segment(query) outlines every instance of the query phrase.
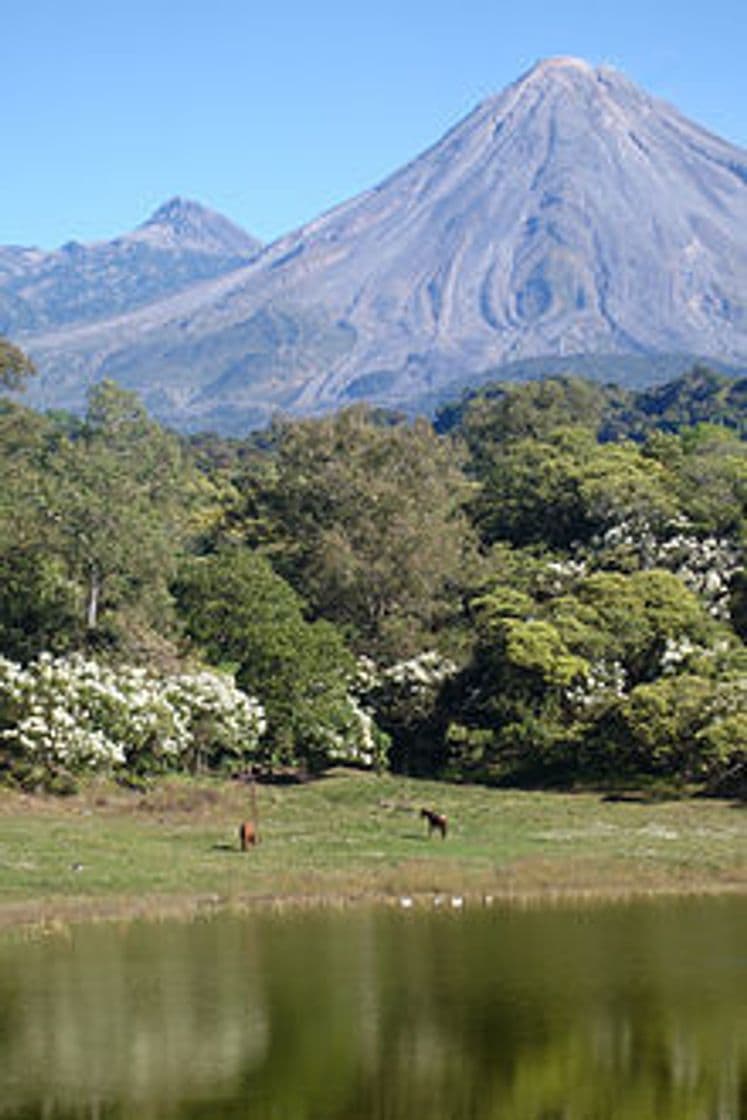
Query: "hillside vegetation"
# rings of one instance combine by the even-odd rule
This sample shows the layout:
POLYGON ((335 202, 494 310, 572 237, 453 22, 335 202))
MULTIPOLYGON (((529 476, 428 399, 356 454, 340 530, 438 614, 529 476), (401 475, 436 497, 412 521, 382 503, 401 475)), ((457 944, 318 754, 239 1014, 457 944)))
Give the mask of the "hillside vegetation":
POLYGON ((138 784, 166 771, 323 770, 340 762, 432 778, 516 786, 673 786, 731 795, 744 793, 747 768, 747 581, 744 566, 747 496, 746 385, 698 366, 679 381, 641 394, 571 378, 484 388, 441 410, 434 425, 359 405, 319 419, 278 422, 244 439, 176 436, 151 420, 136 397, 108 381, 91 388, 86 415, 39 414, 7 400, 0 409, 0 771, 7 783, 72 792, 82 775, 99 772, 138 784))

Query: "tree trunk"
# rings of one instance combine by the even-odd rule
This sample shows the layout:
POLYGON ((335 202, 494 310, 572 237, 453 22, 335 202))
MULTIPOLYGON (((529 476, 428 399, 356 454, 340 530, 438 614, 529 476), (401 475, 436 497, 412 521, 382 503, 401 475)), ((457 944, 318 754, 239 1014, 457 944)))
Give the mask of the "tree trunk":
POLYGON ((97 628, 98 606, 100 591, 100 580, 98 571, 93 567, 90 571, 89 579, 88 598, 86 614, 86 625, 88 630, 93 630, 97 628))

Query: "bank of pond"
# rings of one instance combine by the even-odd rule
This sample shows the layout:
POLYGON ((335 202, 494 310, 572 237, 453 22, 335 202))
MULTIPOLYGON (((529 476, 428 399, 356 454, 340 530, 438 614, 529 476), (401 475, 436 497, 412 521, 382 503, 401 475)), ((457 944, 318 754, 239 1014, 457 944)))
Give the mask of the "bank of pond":
POLYGON ((278 1120, 406 1118, 533 1120, 649 1120, 742 1119, 747 1106, 747 895, 582 904, 374 906, 213 913, 190 921, 119 921, 5 931, 0 938, 0 1118, 66 1120, 81 1117, 247 1117, 278 1120))

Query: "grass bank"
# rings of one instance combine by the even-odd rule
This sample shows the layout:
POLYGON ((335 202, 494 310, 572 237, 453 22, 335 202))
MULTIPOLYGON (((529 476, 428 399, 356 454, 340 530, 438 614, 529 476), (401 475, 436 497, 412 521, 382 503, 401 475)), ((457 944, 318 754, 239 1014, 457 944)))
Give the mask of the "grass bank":
POLYGON ((747 891, 747 808, 730 803, 699 800, 645 801, 604 799, 601 795, 501 791, 339 771, 316 781, 297 785, 260 785, 257 791, 261 844, 244 854, 238 848, 238 824, 251 815, 250 790, 240 783, 171 779, 142 794, 99 783, 70 799, 33 797, 0 790, 0 923, 65 920, 97 916, 188 913, 204 907, 344 902, 369 897, 396 901, 407 895, 425 901, 457 895, 478 899, 629 895, 662 892, 747 891), (429 838, 418 812, 423 804, 449 815, 449 836, 429 838))

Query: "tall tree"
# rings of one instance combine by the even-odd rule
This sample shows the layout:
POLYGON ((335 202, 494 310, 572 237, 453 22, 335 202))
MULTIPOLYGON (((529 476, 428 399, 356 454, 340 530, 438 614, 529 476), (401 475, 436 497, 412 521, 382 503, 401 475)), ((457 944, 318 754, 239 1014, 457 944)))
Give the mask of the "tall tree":
POLYGON ((370 410, 358 406, 328 418, 289 424, 280 432, 274 481, 262 493, 259 504, 269 522, 274 561, 305 598, 314 613, 345 627, 360 650, 395 659, 427 645, 456 610, 473 536, 462 508, 468 485, 459 467, 454 444, 437 436, 425 420, 407 424, 382 423, 370 410))
POLYGON ((216 663, 230 663, 236 670, 237 683, 261 700, 268 717, 267 753, 272 762, 303 762, 313 767, 327 760, 331 744, 349 734, 354 717, 347 691, 356 665, 336 628, 326 621, 306 622, 301 598, 272 568, 268 560, 244 547, 230 544, 215 553, 186 562, 174 587, 187 634, 200 645, 207 656, 216 663))
POLYGON ((183 510, 183 491, 188 487, 179 441, 150 420, 136 396, 105 380, 90 391, 86 418, 78 430, 64 435, 49 448, 44 461, 43 488, 39 498, 52 546, 64 557, 71 575, 85 588, 85 624, 89 633, 97 630, 102 604, 113 606, 164 591, 172 573, 183 510))

